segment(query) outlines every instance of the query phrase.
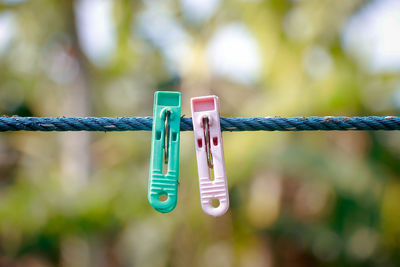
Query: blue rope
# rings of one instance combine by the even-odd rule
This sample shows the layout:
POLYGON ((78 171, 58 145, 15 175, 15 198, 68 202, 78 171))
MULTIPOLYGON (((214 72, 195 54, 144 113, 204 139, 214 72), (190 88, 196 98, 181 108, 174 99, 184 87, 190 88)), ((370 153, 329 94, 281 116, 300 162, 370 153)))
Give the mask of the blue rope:
MULTIPOLYGON (((221 117, 221 127, 222 131, 301 131, 324 130, 400 130, 400 117, 395 116, 377 117, 379 116, 357 117, 337 117, 328 116, 324 117, 295 117, 291 118, 279 117, 273 117, 231 118, 221 117)), ((100 131, 108 132, 111 131, 151 131, 152 127, 152 117, 120 117, 116 118, 104 117, 59 117, 55 118, 45 117, 14 117, 0 117, 0 132, 11 131, 100 131)), ((182 117, 181 122, 181 131, 193 131, 191 118, 182 117)))

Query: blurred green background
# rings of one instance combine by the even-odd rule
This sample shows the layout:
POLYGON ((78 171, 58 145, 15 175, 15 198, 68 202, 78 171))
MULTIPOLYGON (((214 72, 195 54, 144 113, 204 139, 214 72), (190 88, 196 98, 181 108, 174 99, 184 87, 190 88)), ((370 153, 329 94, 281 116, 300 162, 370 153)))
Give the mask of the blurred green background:
MULTIPOLYGON (((213 218, 203 213, 200 206, 195 154, 192 132, 181 133, 180 189, 177 208, 169 214, 159 214, 147 203, 147 187, 151 134, 147 132, 101 133, 63 133, 12 132, 0 134, 0 266, 141 266, 400 266, 400 136, 398 132, 247 132, 223 133, 231 206, 225 217, 213 218)), ((182 114, 190 118, 190 97, 215 94, 221 98, 221 116, 398 115, 400 108, 400 0, 351 0, 148 0, 144 1, 112 0, 53 1, 47 0, 0 0, 0 115, 30 116, 152 116, 153 93, 157 90, 180 90, 183 94, 182 114)))

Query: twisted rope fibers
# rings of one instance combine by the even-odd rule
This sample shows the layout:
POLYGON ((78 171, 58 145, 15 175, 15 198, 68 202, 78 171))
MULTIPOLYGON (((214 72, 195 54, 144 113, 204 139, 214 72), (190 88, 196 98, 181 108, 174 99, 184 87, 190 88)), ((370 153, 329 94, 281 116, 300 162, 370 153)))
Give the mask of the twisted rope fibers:
MULTIPOLYGON (((400 130, 400 117, 395 116, 337 117, 327 116, 325 117, 252 117, 248 118, 238 117, 234 118, 220 117, 221 131, 305 131, 322 130, 326 131, 337 130, 343 131, 354 130, 400 130)), ((22 117, 14 116, 12 117, 0 117, 0 132, 13 131, 101 131, 105 132, 116 131, 152 131, 152 117, 119 117, 115 118, 107 117, 59 117, 55 118, 45 117, 22 117)), ((181 131, 193 131, 191 118, 181 117, 181 131)))

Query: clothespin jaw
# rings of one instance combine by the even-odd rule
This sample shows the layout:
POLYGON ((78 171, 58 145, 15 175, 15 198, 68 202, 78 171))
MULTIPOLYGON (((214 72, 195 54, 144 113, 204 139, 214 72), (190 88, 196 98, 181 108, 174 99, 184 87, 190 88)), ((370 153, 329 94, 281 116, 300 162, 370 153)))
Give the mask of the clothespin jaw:
POLYGON ((208 96, 192 98, 191 101, 193 128, 195 140, 196 155, 197 159, 200 190, 200 194, 202 209, 208 214, 214 216, 220 216, 224 214, 229 207, 229 199, 227 182, 223 146, 221 130, 220 128, 219 101, 217 96, 208 96), (214 177, 211 176, 213 171, 214 177))
POLYGON ((180 134, 181 100, 181 93, 175 92, 157 91, 154 96, 154 103, 151 152, 150 169, 148 193, 148 199, 153 208, 160 212, 166 213, 171 211, 176 207, 177 200, 179 173, 179 154, 180 134))

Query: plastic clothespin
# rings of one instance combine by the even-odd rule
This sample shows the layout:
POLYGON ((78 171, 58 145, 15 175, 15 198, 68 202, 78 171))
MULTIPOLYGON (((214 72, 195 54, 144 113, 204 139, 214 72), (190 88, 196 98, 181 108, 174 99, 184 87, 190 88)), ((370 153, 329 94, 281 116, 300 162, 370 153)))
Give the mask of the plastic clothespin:
POLYGON ((217 96, 205 96, 201 97, 196 97, 191 99, 191 103, 193 127, 198 168, 201 204, 204 211, 208 214, 214 216, 221 216, 226 212, 229 206, 229 199, 223 148, 222 136, 220 128, 220 120, 219 101, 217 96), (213 172, 214 177, 211 176, 213 172))
POLYGON ((181 93, 175 92, 159 91, 155 93, 154 101, 151 154, 148 193, 148 199, 153 208, 160 212, 166 213, 171 211, 176 207, 178 190, 179 168, 179 155, 180 133, 181 107, 181 93))

